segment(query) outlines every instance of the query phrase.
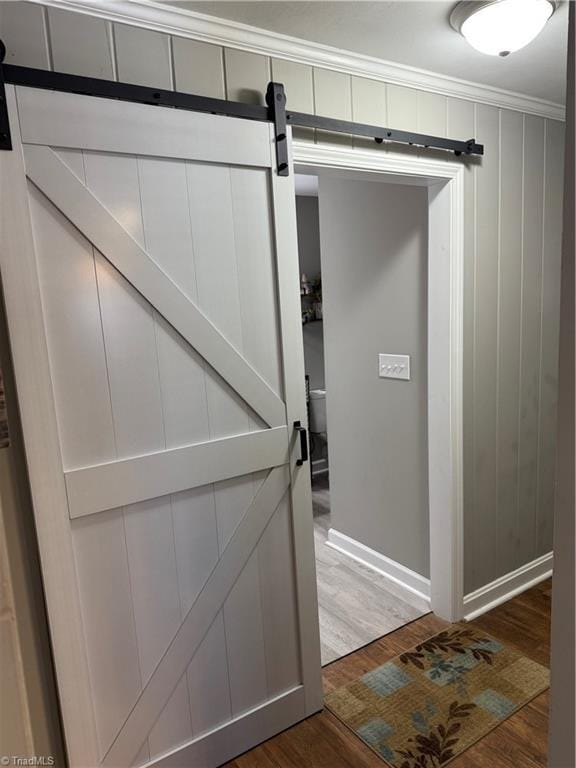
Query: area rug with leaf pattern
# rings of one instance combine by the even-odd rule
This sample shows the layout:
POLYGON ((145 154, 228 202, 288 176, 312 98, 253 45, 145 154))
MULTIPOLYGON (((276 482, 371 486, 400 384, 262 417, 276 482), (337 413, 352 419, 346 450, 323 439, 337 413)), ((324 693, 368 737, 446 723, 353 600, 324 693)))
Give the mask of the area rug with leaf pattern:
POLYGON ((455 625, 348 684, 329 693, 325 698, 326 706, 384 760, 395 768, 437 768, 448 763, 548 687, 550 671, 484 633, 465 625, 455 625))

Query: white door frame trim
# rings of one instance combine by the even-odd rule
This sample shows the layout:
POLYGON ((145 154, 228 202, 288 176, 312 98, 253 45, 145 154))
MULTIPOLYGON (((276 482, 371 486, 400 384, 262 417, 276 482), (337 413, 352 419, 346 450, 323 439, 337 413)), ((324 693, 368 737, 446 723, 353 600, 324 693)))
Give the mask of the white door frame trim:
POLYGON ((432 611, 445 620, 458 621, 464 616, 463 573, 463 355, 464 163, 427 157, 420 151, 412 154, 384 151, 360 150, 295 141, 293 145, 294 164, 309 171, 316 169, 387 175, 391 181, 412 183, 428 187, 429 197, 428 340, 428 446, 430 541, 430 598, 432 611))

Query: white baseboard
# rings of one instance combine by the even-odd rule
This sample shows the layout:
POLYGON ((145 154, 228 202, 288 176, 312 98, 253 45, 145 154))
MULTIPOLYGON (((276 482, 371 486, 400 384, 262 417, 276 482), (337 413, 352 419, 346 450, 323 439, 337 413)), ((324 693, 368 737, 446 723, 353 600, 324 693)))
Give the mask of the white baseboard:
MULTIPOLYGON (((489 611, 550 577, 553 570, 553 553, 550 552, 486 585, 464 597, 464 618, 469 621, 489 611)), ((328 532, 327 545, 340 552, 371 568, 402 588, 430 603, 430 580, 368 547, 360 542, 332 528, 328 532)))
POLYGON ((376 571, 392 582, 422 599, 429 605, 430 601, 430 580, 348 536, 330 527, 328 534, 327 545, 352 558, 376 571))
POLYGON ((486 585, 464 597, 464 615, 465 620, 471 620, 483 614, 552 576, 553 564, 553 553, 550 552, 486 585))

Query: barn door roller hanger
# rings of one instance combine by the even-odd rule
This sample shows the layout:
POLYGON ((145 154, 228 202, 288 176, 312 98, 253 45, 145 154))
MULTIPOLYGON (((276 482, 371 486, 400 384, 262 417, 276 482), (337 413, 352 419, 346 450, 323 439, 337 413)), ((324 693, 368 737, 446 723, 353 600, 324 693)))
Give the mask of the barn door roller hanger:
POLYGON ((282 84, 272 82, 267 85, 266 106, 247 104, 184 93, 82 76, 3 64, 6 48, 0 40, 0 150, 11 150, 10 130, 4 84, 10 84, 114 99, 137 103, 161 106, 274 123, 277 173, 283 177, 289 174, 287 131, 288 125, 355 135, 374 139, 376 143, 391 142, 449 151, 457 155, 484 155, 484 147, 473 139, 462 141, 381 127, 372 125, 296 112, 286 109, 286 95, 282 84))

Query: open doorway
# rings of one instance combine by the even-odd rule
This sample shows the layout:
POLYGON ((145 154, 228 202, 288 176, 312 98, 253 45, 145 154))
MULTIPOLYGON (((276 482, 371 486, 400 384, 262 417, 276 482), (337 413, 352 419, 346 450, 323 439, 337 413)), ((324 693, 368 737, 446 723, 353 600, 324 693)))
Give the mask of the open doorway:
POLYGON ((384 184, 378 177, 362 178, 352 174, 312 173, 295 175, 303 339, 309 415, 312 491, 322 664, 329 664, 430 611, 430 583, 427 397, 428 189, 411 184, 384 184))

